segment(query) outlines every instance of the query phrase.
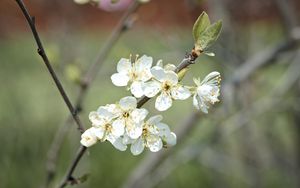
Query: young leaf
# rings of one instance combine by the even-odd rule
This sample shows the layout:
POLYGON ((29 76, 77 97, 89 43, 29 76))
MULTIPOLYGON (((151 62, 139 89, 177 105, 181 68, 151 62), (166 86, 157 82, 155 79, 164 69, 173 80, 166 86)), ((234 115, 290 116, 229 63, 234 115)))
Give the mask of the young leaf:
POLYGON ((217 39, 220 33, 222 26, 222 21, 220 20, 215 23, 209 26, 201 35, 198 40, 197 40, 195 45, 199 46, 202 51, 204 51, 212 45, 217 39))
POLYGON ((208 26, 210 26, 210 21, 208 16, 206 12, 203 11, 196 21, 193 27, 193 36, 195 41, 198 41, 200 36, 201 36, 201 34, 205 31, 208 26))

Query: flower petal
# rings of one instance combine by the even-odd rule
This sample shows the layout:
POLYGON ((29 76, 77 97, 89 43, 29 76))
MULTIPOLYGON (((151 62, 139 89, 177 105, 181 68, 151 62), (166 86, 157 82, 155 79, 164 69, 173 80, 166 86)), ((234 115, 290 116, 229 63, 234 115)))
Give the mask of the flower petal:
POLYGON ((121 58, 117 65, 117 71, 120 73, 124 73, 126 74, 131 71, 132 67, 132 65, 129 59, 121 58))
POLYGON ((168 147, 176 145, 177 141, 177 138, 175 133, 171 132, 171 134, 170 134, 166 137, 164 141, 166 142, 166 147, 168 147))
POLYGON ((131 125, 126 127, 126 132, 128 136, 132 139, 136 139, 142 135, 142 129, 143 131, 142 123, 133 123, 135 124, 131 124, 131 125))
POLYGON ((122 138, 118 137, 120 138, 113 137, 115 136, 109 135, 111 136, 108 136, 107 140, 117 149, 121 151, 125 151, 127 149, 127 145, 126 145, 122 142, 122 138))
POLYGON ((97 139, 94 133, 94 129, 96 129, 92 127, 92 128, 87 129, 81 136, 81 140, 80 142, 83 146, 88 147, 92 146, 93 145, 97 142, 97 139))
POLYGON ((163 144, 161 139, 159 137, 152 135, 153 136, 148 136, 147 139, 147 146, 148 146, 150 151, 152 152, 156 152, 162 149, 163 144))
POLYGON ((143 82, 142 84, 142 82, 138 82, 136 81, 132 83, 131 86, 131 93, 137 98, 139 98, 143 96, 144 94, 142 87, 143 82))
POLYGON ((178 82, 178 75, 173 71, 166 71, 165 78, 165 80, 169 82, 173 85, 176 85, 178 82))
POLYGON ((146 69, 150 69, 152 65, 153 59, 153 58, 149 56, 144 55, 138 59, 135 63, 135 65, 136 71, 141 72, 146 69))
POLYGON ((95 128, 93 131, 95 136, 100 140, 102 140, 103 139, 105 130, 104 127, 98 127, 100 128, 95 128))
POLYGON ((175 71, 176 67, 174 64, 168 64, 164 66, 164 69, 170 71, 175 71))
POLYGON ((177 86, 179 87, 173 87, 171 91, 171 96, 172 94, 173 99, 178 100, 184 100, 190 97, 191 96, 191 92, 186 88, 182 86, 177 86))
POLYGON ((142 138, 141 137, 135 141, 131 146, 131 148, 130 148, 133 155, 138 155, 143 152, 144 148, 144 143, 142 138))
POLYGON ((166 137, 171 133, 170 129, 167 124, 163 123, 159 123, 155 126, 158 128, 159 132, 159 136, 166 137))
POLYGON ((124 134, 125 130, 125 121, 122 119, 118 119, 114 121, 113 120, 112 126, 112 130, 111 130, 113 135, 119 137, 124 134))
POLYGON ((149 112, 147 112, 149 111, 143 108, 140 109, 135 109, 131 112, 130 117, 131 118, 133 122, 139 123, 145 119, 149 112))
POLYGON ((102 106, 98 108, 97 112, 99 115, 99 116, 108 121, 109 121, 113 118, 114 118, 115 115, 111 112, 109 111, 108 110, 106 107, 102 106))
POLYGON ((89 113, 89 120, 91 121, 92 125, 97 127, 104 123, 104 120, 100 117, 98 113, 94 111, 93 111, 89 113))
POLYGON ((156 81, 150 81, 143 84, 143 89, 144 95, 150 98, 154 97, 156 95, 160 92, 161 88, 161 83, 156 81))
POLYGON ((199 110, 200 109, 199 104, 199 102, 197 98, 197 94, 196 93, 193 97, 193 104, 195 107, 195 108, 199 110))
POLYGON ((165 80, 166 76, 165 72, 163 68, 158 66, 155 66, 151 68, 151 73, 154 77, 156 79, 161 82, 163 82, 165 80))
POLYGON ((162 115, 157 115, 150 117, 147 121, 147 123, 151 125, 155 125, 159 123, 163 118, 162 115))
POLYGON ((122 73, 114 73, 111 77, 112 83, 117 86, 127 86, 128 83, 130 79, 126 74, 122 73))
POLYGON ((126 111, 135 109, 137 105, 137 101, 136 98, 135 98, 131 96, 126 96, 128 97, 122 97, 124 98, 120 99, 119 104, 122 110, 126 111))
POLYGON ((163 92, 156 98, 155 107, 158 111, 164 111, 168 109, 172 106, 172 100, 170 95, 164 92, 163 92))

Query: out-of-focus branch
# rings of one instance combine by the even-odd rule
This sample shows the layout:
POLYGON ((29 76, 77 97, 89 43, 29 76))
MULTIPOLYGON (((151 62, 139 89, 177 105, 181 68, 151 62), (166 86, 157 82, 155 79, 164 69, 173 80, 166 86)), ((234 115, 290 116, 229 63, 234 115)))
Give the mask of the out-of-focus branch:
POLYGON ((54 70, 52 67, 47 55, 44 49, 43 45, 41 41, 38 33, 35 26, 35 18, 31 16, 25 6, 25 5, 22 0, 16 0, 16 1, 19 6, 29 25, 35 40, 38 48, 37 50, 48 70, 58 89, 74 120, 77 124, 79 132, 84 132, 84 128, 78 115, 76 110, 73 106, 61 83, 54 70))
MULTIPOLYGON (((82 104, 88 90, 91 84, 96 77, 98 73, 110 51, 124 32, 131 28, 135 20, 133 15, 137 10, 140 4, 137 0, 131 4, 127 10, 123 15, 103 46, 98 52, 93 64, 88 68, 88 70, 83 77, 79 90, 75 106, 77 114, 82 110, 82 104)), ((65 136, 69 130, 70 120, 70 116, 66 121, 63 126, 60 126, 54 138, 50 148, 48 152, 48 158, 46 163, 47 171, 46 187, 48 187, 50 183, 53 179, 55 175, 56 167, 57 160, 59 152, 62 146, 65 136)))
POLYGON ((299 45, 300 39, 300 35, 299 28, 295 28, 292 35, 286 40, 278 45, 265 50, 258 53, 251 58, 244 62, 241 67, 236 70, 235 71, 233 75, 231 80, 234 84, 238 84, 244 81, 249 78, 249 77, 253 72, 261 67, 266 66, 277 58, 283 53, 294 49, 299 45))
POLYGON ((294 62, 290 65, 285 73, 280 80, 278 85, 271 91, 270 92, 271 95, 263 98, 255 102, 252 106, 240 111, 236 114, 232 116, 222 123, 223 125, 227 127, 225 132, 224 135, 226 136, 230 135, 248 122, 256 118, 252 118, 258 116, 260 116, 259 115, 271 109, 283 99, 283 95, 293 87, 295 83, 299 80, 300 74, 299 75, 300 66, 299 59, 300 55, 299 53, 297 57, 296 57, 294 62))
POLYGON ((295 12, 293 9, 292 3, 294 3, 290 0, 284 0, 286 1, 279 0, 275 0, 275 3, 278 9, 280 14, 285 28, 288 34, 297 26, 297 17, 295 12))

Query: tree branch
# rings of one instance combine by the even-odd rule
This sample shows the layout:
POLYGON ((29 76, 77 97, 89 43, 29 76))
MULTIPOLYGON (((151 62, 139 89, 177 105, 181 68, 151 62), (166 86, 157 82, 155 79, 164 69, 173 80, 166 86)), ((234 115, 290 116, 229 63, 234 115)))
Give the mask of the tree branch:
POLYGON ((30 15, 24 4, 22 0, 16 0, 16 1, 19 6, 29 25, 35 40, 38 48, 37 51, 43 60, 43 61, 47 68, 59 91, 73 118, 77 124, 79 132, 83 132, 84 131, 84 127, 79 118, 76 111, 73 106, 63 87, 54 70, 51 65, 43 46, 38 33, 35 26, 35 18, 30 16, 30 15))
MULTIPOLYGON (((82 104, 90 86, 97 75, 104 61, 108 55, 110 51, 124 32, 131 28, 135 20, 132 16, 134 12, 136 12, 140 5, 140 3, 136 0, 129 6, 129 7, 123 15, 103 46, 99 51, 93 63, 89 66, 88 70, 82 78, 77 98, 75 105, 76 113, 80 113, 82 109, 82 104)), ((54 139, 48 152, 48 158, 46 164, 47 168, 47 172, 46 187, 48 187, 50 183, 53 179, 55 175, 57 159, 58 158, 58 154, 61 148, 63 140, 64 140, 65 136, 69 130, 69 124, 70 116, 63 125, 59 128, 55 135, 54 139)))

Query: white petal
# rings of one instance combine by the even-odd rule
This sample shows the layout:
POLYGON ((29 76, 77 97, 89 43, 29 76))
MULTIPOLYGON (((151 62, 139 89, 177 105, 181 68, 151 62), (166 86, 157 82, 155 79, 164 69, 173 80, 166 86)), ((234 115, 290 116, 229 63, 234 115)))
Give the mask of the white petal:
POLYGON ((136 139, 142 135, 142 132, 143 128, 141 122, 140 124, 134 123, 136 124, 133 124, 129 126, 126 127, 126 132, 128 136, 132 139, 136 139))
POLYGON ((124 134, 122 141, 123 143, 127 145, 128 144, 132 144, 135 140, 130 138, 127 134, 124 134))
POLYGON ((143 96, 144 94, 142 87, 143 82, 142 84, 142 82, 136 82, 138 81, 134 82, 131 84, 131 93, 137 98, 139 98, 143 96))
POLYGON ((137 102, 136 98, 135 98, 131 96, 126 96, 128 97, 122 97, 124 98, 120 99, 119 104, 122 109, 122 110, 126 111, 135 109, 137 105, 137 102))
POLYGON ((153 68, 152 66, 151 72, 155 79, 156 79, 161 82, 163 82, 165 80, 166 76, 164 69, 158 66, 154 66, 153 68))
POLYGON ((196 93, 193 97, 193 104, 195 107, 195 108, 199 110, 200 109, 199 104, 199 102, 197 98, 197 94, 196 93))
POLYGON ((93 145, 97 142, 97 139, 95 135, 93 130, 94 130, 93 126, 92 128, 86 130, 81 136, 81 140, 80 142, 83 146, 88 147, 92 146, 93 145))
POLYGON ((113 84, 117 86, 127 86, 128 83, 130 79, 126 74, 120 73, 116 73, 112 75, 111 78, 113 84))
POLYGON ((118 137, 124 134, 125 130, 125 121, 121 119, 119 119, 114 121, 113 120, 112 126, 112 130, 111 130, 113 135, 118 137))
POLYGON ((130 148, 133 155, 139 155, 144 149, 144 143, 142 138, 140 138, 136 140, 131 146, 131 148, 130 148))
POLYGON ((175 72, 171 71, 166 71, 166 75, 165 80, 166 80, 172 84, 172 85, 176 85, 178 82, 178 76, 175 72))
POLYGON ((100 140, 102 140, 104 135, 105 130, 104 127, 98 127, 100 128, 95 128, 93 131, 96 137, 100 140))
POLYGON ((155 126, 158 128, 159 132, 159 136, 166 137, 171 133, 170 129, 167 124, 163 123, 159 123, 155 126))
POLYGON ((144 95, 150 98, 154 97, 156 95, 160 92, 161 88, 161 83, 156 81, 150 81, 143 84, 143 89, 144 95))
POLYGON ((132 67, 131 62, 130 63, 129 59, 121 58, 117 65, 117 71, 120 73, 124 73, 126 74, 131 71, 132 67))
POLYGON ((203 79, 204 80, 200 83, 205 83, 212 79, 213 79, 220 76, 220 73, 215 71, 210 73, 203 79))
POLYGON ((125 151, 127 149, 127 145, 126 145, 122 142, 122 138, 118 137, 120 138, 112 137, 114 136, 109 136, 107 140, 110 141, 113 146, 117 149, 121 151, 125 151))
POLYGON ((156 66, 163 68, 163 62, 160 58, 160 60, 158 60, 156 66))
POLYGON ((153 59, 153 58, 149 56, 144 55, 138 59, 136 63, 135 61, 135 67, 138 72, 141 72, 146 69, 150 69, 152 65, 153 59))
POLYGON ((91 121, 92 125, 97 127, 104 123, 103 119, 101 118, 97 112, 93 111, 89 113, 89 120, 91 121))
POLYGON ((180 86, 172 88, 171 93, 171 94, 173 98, 173 99, 178 100, 184 100, 190 97, 191 96, 191 92, 186 88, 182 86, 180 86))
POLYGON ((102 106, 100 107, 99 107, 97 111, 100 117, 104 118, 105 120, 110 121, 114 116, 115 115, 106 108, 107 107, 102 106))
POLYGON ((175 71, 176 67, 174 64, 168 64, 164 66, 164 69, 170 71, 175 71))
POLYGON ((198 86, 200 86, 201 82, 200 78, 193 78, 194 83, 198 86))
POLYGON ((159 123, 163 118, 162 115, 157 115, 150 117, 147 121, 147 123, 151 125, 155 125, 159 123))
POLYGON ((171 132, 172 133, 168 135, 165 139, 165 141, 167 145, 165 146, 169 147, 167 146, 172 146, 176 145, 177 141, 177 138, 175 133, 171 132))
POLYGON ((138 123, 144 120, 148 114, 149 113, 148 110, 147 110, 143 108, 139 109, 135 109, 131 112, 130 117, 134 123, 135 122, 138 123))
POLYGON ((158 137, 154 136, 151 136, 147 137, 147 146, 148 146, 150 151, 152 152, 156 152, 162 149, 163 144, 161 139, 158 137))
POLYGON ((155 107, 158 111, 164 111, 171 107, 172 105, 172 101, 171 96, 168 96, 170 95, 164 92, 163 92, 156 98, 155 107))

